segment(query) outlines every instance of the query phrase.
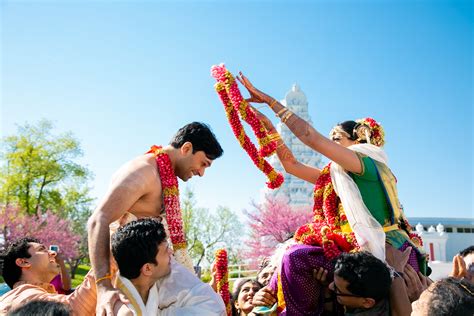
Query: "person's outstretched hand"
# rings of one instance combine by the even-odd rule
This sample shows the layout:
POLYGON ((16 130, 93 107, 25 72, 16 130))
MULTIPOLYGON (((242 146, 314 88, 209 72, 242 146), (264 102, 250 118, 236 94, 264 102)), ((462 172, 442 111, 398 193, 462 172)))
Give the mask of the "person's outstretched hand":
POLYGON ((405 281, 408 296, 411 302, 418 300, 422 292, 427 289, 432 282, 429 278, 424 276, 421 272, 416 272, 411 265, 407 264, 403 272, 404 273, 403 277, 405 281))
POLYGON ((471 275, 468 271, 466 264, 463 257, 459 255, 456 255, 453 259, 453 266, 452 271, 450 275, 452 277, 459 279, 465 278, 471 282, 474 282, 474 281, 471 275))
POLYGON ((408 261, 412 248, 413 247, 408 247, 403 251, 401 251, 397 249, 391 245, 387 243, 386 244, 386 262, 398 272, 403 272, 404 268, 408 261))
POLYGON ((119 304, 121 303, 126 305, 130 303, 126 297, 120 290, 113 288, 105 288, 97 287, 97 296, 96 315, 101 316, 113 316, 114 314, 115 304, 119 304))
POLYGON ((253 85, 246 76, 244 76, 242 72, 238 72, 240 73, 236 77, 241 84, 245 86, 245 87, 248 91, 250 95, 250 98, 246 99, 247 102, 260 103, 267 103, 271 102, 272 98, 258 89, 253 86, 253 85))

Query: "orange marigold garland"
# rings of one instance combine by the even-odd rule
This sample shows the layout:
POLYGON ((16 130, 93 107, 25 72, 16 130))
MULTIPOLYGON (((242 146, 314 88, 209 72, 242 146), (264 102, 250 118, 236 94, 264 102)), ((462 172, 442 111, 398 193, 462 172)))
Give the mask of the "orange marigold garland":
POLYGON ((246 101, 242 98, 235 79, 222 63, 221 65, 217 66, 216 65, 211 68, 211 74, 217 81, 215 88, 225 108, 226 114, 232 129, 241 146, 247 153, 255 164, 268 178, 267 186, 272 189, 280 187, 284 180, 283 175, 275 171, 275 169, 263 158, 274 153, 276 149, 276 141, 271 141, 264 126, 256 116, 254 111, 249 107, 246 101), (256 147, 251 141, 245 132, 240 119, 239 114, 252 128, 258 140, 261 147, 259 152, 256 147))
POLYGON ((178 262, 182 264, 190 270, 194 272, 192 261, 187 251, 187 245, 185 236, 183 226, 179 197, 179 193, 178 180, 175 174, 168 155, 161 146, 153 145, 148 153, 152 153, 156 156, 157 165, 162 187, 164 208, 166 213, 166 219, 175 257, 178 262))
POLYGON ((232 316, 232 311, 230 297, 228 277, 228 262, 227 253, 225 249, 218 249, 215 253, 215 261, 216 277, 217 291, 222 298, 226 307, 226 311, 228 316, 232 316))

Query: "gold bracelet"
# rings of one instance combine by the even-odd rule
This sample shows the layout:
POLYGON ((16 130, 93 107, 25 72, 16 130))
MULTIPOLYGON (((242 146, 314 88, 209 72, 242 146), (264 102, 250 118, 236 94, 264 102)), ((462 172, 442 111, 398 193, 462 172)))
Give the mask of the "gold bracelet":
POLYGON ((108 279, 112 280, 110 279, 112 279, 112 275, 109 273, 106 274, 106 275, 100 278, 96 279, 95 283, 97 284, 102 281, 108 279))
POLYGON ((283 108, 279 111, 277 112, 276 116, 280 118, 280 115, 284 113, 286 112, 284 111, 288 111, 288 108, 284 108, 286 107, 283 108))
POLYGON ((276 102, 278 102, 275 98, 271 103, 270 105, 269 103, 269 107, 273 110, 273 106, 274 106, 276 102))
POLYGON ((286 124, 287 121, 292 117, 294 113, 292 112, 291 111, 287 117, 286 117, 284 122, 282 122, 286 124))
POLYGON ((294 114, 292 111, 289 111, 285 113, 284 117, 281 118, 281 121, 284 123, 286 123, 289 118, 294 114))
POLYGON ((277 140, 281 139, 281 136, 277 133, 271 133, 273 134, 268 134, 268 138, 271 140, 277 140))

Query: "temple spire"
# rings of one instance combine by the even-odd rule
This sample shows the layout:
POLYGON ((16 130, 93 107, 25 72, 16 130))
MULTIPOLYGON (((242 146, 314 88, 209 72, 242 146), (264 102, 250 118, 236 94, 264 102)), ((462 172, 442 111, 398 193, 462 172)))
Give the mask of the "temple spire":
MULTIPOLYGON (((274 190, 265 190, 265 193, 270 194, 277 197, 284 196, 289 202, 293 206, 312 205, 313 201, 313 185, 307 182, 286 173, 275 154, 271 159, 271 163, 278 171, 284 173, 285 181, 281 188, 274 190)), ((321 155, 305 145, 290 131, 286 125, 279 123, 277 128, 284 142, 292 151, 297 159, 303 163, 316 167, 321 167, 321 155)), ((294 83, 291 88, 286 94, 281 103, 289 108, 300 117, 312 124, 308 111, 308 104, 306 96, 297 83, 294 83)))

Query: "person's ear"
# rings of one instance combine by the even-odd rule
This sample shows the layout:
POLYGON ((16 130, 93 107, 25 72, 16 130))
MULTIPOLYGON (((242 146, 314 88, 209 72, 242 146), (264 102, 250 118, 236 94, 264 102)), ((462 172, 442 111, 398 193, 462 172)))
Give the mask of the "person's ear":
POLYGON ((152 267, 150 263, 145 263, 140 270, 142 275, 149 276, 152 274, 152 267))
POLYGON ((375 304, 376 303, 374 299, 372 298, 363 298, 364 300, 362 304, 364 308, 368 309, 373 307, 375 304))
POLYGON ((16 265, 22 268, 27 268, 31 267, 31 263, 30 262, 29 263, 27 259, 23 258, 17 258, 15 261, 16 265))
POLYGON ((185 156, 189 155, 191 153, 192 155, 193 150, 193 146, 191 142, 186 142, 181 146, 180 150, 182 155, 185 156))
POLYGON ((239 310, 239 304, 237 299, 234 303, 234 307, 238 310, 239 310))

